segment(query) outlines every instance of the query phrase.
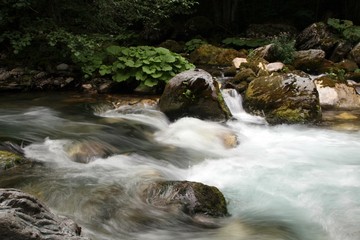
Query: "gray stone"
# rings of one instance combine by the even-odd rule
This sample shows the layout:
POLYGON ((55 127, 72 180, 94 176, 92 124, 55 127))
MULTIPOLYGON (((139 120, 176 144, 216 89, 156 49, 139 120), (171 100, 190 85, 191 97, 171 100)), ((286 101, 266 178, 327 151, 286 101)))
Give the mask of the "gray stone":
POLYGON ((230 118, 231 114, 225 103, 220 91, 218 82, 206 71, 199 69, 189 70, 181 73, 172 78, 167 84, 163 93, 159 101, 160 110, 165 113, 170 120, 175 120, 184 117, 193 117, 210 120, 220 121, 224 121, 230 118))
POLYGON ((89 240, 85 237, 81 237, 81 228, 76 223, 69 219, 57 216, 50 211, 45 205, 32 196, 16 189, 0 189, 0 231, 2 240, 30 240, 34 239, 39 240, 89 240))

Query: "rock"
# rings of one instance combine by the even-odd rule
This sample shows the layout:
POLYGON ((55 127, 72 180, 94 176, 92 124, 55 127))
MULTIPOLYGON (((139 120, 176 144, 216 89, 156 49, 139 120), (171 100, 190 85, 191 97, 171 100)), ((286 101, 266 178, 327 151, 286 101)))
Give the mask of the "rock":
POLYGON ((29 160, 28 160, 24 157, 24 153, 21 147, 16 144, 9 142, 5 142, 0 144, 0 171, 2 170, 6 170, 11 168, 28 163, 29 163, 29 160))
POLYGON ((274 44, 270 44, 254 49, 252 54, 254 55, 252 56, 256 56, 256 57, 265 59, 265 60, 270 62, 279 60, 277 59, 276 58, 276 48, 274 44))
POLYGON ((300 50, 316 49, 320 49, 324 51, 329 56, 331 57, 332 51, 339 42, 339 39, 331 32, 329 27, 323 22, 317 22, 319 23, 314 23, 305 29, 297 36, 296 41, 296 48, 300 50))
POLYGON ((223 217, 228 215, 225 198, 221 192, 215 187, 205 185, 201 183, 185 181, 161 181, 152 183, 145 187, 143 194, 143 198, 145 202, 161 209, 168 209, 177 212, 182 212, 190 216, 201 215, 205 215, 215 217, 223 217))
POLYGON ((323 65, 323 61, 325 60, 325 53, 323 50, 317 49, 308 49, 310 50, 296 51, 294 57, 293 66, 297 69, 302 70, 308 72, 317 72, 319 68, 323 65))
POLYGON ((343 113, 336 115, 335 118, 343 120, 351 120, 358 119, 358 117, 353 114, 347 112, 343 112, 343 113))
POLYGON ((339 69, 343 69, 347 72, 353 72, 359 68, 357 64, 355 62, 348 59, 344 59, 346 60, 343 60, 335 64, 335 67, 339 69))
POLYGON ((246 58, 242 58, 236 57, 238 58, 234 58, 232 61, 234 67, 238 69, 241 65, 243 63, 247 63, 247 59, 246 58))
POLYGON ((9 169, 25 163, 28 162, 25 158, 20 155, 13 153, 9 151, 0 150, 0 171, 3 170, 9 169))
POLYGON ((192 52, 189 57, 190 61, 195 64, 215 65, 228 66, 232 65, 232 60, 235 58, 239 57, 241 58, 246 57, 244 54, 234 49, 222 48, 217 47, 209 44, 204 44, 192 52))
POLYGON ((231 114, 225 103, 220 91, 218 82, 207 72, 200 69, 193 70, 189 70, 181 73, 172 78, 167 84, 164 91, 159 100, 159 107, 162 112, 165 113, 170 120, 175 120, 185 116, 218 121, 224 121, 230 118, 231 114))
POLYGON ((346 109, 356 109, 360 108, 360 95, 358 95, 354 86, 348 86, 347 84, 343 83, 331 82, 327 77, 323 77, 315 80, 315 82, 319 96, 320 103, 323 108, 332 109, 339 109, 337 110, 346 109))
POLYGON ((0 225, 1 239, 6 240, 13 240, 18 239, 29 240, 33 239, 40 240, 61 240, 65 239, 70 240, 86 240, 89 238, 81 237, 81 228, 76 223, 69 219, 57 216, 53 213, 42 203, 32 196, 16 189, 0 189, 0 225))
POLYGON ((249 85, 245 93, 244 102, 244 108, 251 113, 264 116, 268 122, 272 124, 287 123, 311 123, 319 121, 321 118, 321 111, 318 94, 315 85, 308 75, 299 73, 300 74, 288 73, 290 74, 275 75, 271 75, 267 77, 260 77, 253 80, 249 85))
POLYGON ((351 59, 357 63, 359 66, 360 64, 360 42, 351 50, 349 55, 351 59))
POLYGON ((330 58, 329 56, 329 60, 333 61, 334 62, 339 62, 344 60, 348 54, 352 49, 352 44, 344 40, 340 40, 337 44, 335 48, 332 52, 330 58))
POLYGON ((268 72, 276 72, 281 70, 286 66, 281 62, 274 62, 267 64, 265 67, 268 72))
POLYGON ((57 64, 56 69, 58 71, 68 71, 70 68, 68 64, 62 63, 58 65, 57 64))
POLYGON ((80 141, 75 141, 65 147, 65 150, 70 159, 75 162, 84 163, 88 163, 96 159, 97 158, 103 158, 107 157, 112 154, 120 152, 116 149, 116 148, 109 144, 104 142, 92 140, 82 140, 80 141))

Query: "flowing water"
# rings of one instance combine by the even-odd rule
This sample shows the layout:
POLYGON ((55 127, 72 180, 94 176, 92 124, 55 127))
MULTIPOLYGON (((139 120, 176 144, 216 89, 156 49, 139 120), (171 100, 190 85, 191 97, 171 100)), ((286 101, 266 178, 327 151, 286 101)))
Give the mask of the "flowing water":
MULTIPOLYGON (((282 125, 269 126, 264 119, 246 114, 242 109, 240 96, 232 91, 226 91, 224 96, 235 117, 224 124, 185 117, 171 124, 163 114, 153 107, 145 106, 120 107, 109 111, 102 99, 95 99, 77 94, 31 95, 2 95, 0 103, 0 140, 23 144, 26 156, 34 160, 36 164, 0 173, 0 187, 12 187, 19 188, 40 198, 56 213, 70 217, 82 226, 84 234, 92 239, 182 239, 267 240, 271 239, 312 240, 360 240, 360 128, 348 130, 337 130, 327 126, 282 125), (206 219, 212 222, 211 227, 200 223, 195 219, 153 207, 145 203, 140 195, 143 185, 160 179, 197 181, 220 188, 228 203, 229 217, 217 219, 206 219), (225 134, 236 134, 239 144, 236 148, 230 148, 223 142, 225 134)), ((356 121, 352 121, 355 126, 359 125, 356 121)))

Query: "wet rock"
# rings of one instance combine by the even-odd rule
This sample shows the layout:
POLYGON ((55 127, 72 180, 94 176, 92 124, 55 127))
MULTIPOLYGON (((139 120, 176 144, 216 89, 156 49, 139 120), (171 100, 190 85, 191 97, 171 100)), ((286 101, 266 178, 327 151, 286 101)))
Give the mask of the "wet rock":
POLYGON ((13 240, 17 239, 28 240, 34 239, 41 240, 61 240, 65 239, 70 240, 85 240, 89 238, 81 237, 81 228, 76 223, 69 219, 57 216, 53 213, 42 203, 32 196, 16 189, 0 189, 0 225, 1 239, 6 240, 13 240))
POLYGON ((218 82, 206 71, 199 69, 186 71, 175 76, 168 82, 162 95, 160 98, 159 103, 160 110, 167 115, 170 120, 175 120, 185 116, 218 121, 224 121, 230 118, 231 114, 225 103, 220 91, 218 82))
POLYGON ((244 54, 234 49, 222 48, 217 47, 209 44, 204 44, 191 53, 189 57, 191 62, 195 64, 214 65, 226 66, 230 66, 232 65, 232 61, 233 59, 238 57, 243 58, 241 57, 246 57, 244 54))
POLYGON ((200 214, 215 217, 223 217, 228 215, 225 198, 221 192, 215 187, 205 185, 201 183, 184 181, 159 181, 148 185, 143 192, 143 199, 149 204, 162 209, 170 209, 174 211, 182 212, 188 215, 193 216, 200 214))
POLYGON ((312 80, 305 74, 301 73, 297 74, 293 73, 281 74, 257 78, 250 83, 245 93, 244 102, 244 107, 247 111, 257 115, 264 116, 268 122, 272 124, 287 123, 307 123, 316 122, 321 119, 321 111, 318 93, 312 80))
POLYGON ((360 108, 360 95, 357 94, 356 90, 356 86, 348 86, 348 84, 335 82, 330 79, 326 77, 322 77, 315 80, 315 82, 319 95, 320 103, 323 108, 332 109, 356 109, 360 108))

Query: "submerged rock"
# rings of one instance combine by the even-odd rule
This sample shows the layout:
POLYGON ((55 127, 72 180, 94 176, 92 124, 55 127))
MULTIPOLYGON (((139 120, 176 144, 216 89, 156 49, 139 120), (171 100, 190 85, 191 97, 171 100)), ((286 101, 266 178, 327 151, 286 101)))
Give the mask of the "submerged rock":
POLYGON ((293 73, 288 74, 278 75, 273 75, 266 77, 261 77, 256 79, 251 82, 245 94, 244 103, 244 108, 251 113, 264 116, 268 122, 273 124, 286 123, 305 123, 316 122, 321 119, 321 111, 318 93, 312 80, 305 74, 301 76, 293 73))
POLYGON ((42 203, 32 196, 16 189, 0 189, 0 224, 1 240, 16 240, 14 239, 28 240, 34 239, 39 240, 51 239, 52 240, 85 240, 89 238, 81 237, 81 228, 76 223, 69 219, 57 216, 53 213, 42 203))
POLYGON ((150 184, 146 187, 143 193, 143 198, 147 203, 159 208, 182 212, 188 215, 193 216, 197 215, 197 214, 215 217, 222 217, 228 215, 225 198, 219 190, 215 187, 205 185, 201 183, 184 181, 161 181, 150 184))
POLYGON ((218 82, 206 71, 199 69, 189 70, 181 73, 172 78, 168 83, 159 101, 160 110, 165 113, 170 120, 175 120, 186 116, 209 120, 224 121, 230 118, 231 114, 225 103, 220 91, 218 82))

